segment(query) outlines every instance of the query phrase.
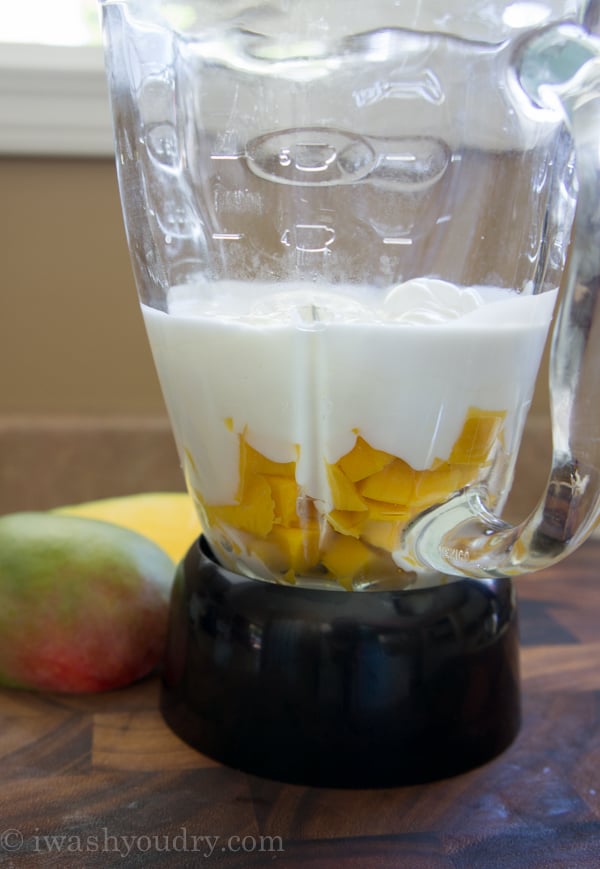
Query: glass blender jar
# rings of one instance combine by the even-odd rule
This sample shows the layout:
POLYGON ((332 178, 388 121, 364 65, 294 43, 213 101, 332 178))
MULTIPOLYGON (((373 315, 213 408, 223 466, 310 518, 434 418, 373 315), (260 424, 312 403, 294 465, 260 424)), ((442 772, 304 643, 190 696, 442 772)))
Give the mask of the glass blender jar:
POLYGON ((510 576, 543 567, 566 555, 588 535, 598 514, 597 455, 585 390, 597 368, 592 336, 598 256, 597 187, 598 44, 585 28, 587 10, 582 3, 421 3, 409 10, 393 2, 248 2, 101 0, 120 187, 131 255, 145 322, 188 488, 199 512, 204 535, 180 567, 174 588, 163 692, 164 717, 190 743, 236 766, 291 780, 344 784, 421 780, 465 769, 496 754, 516 735, 519 717, 516 618, 510 576), (563 286, 553 357, 554 455, 548 487, 533 515, 514 528, 501 520, 545 342, 563 286))

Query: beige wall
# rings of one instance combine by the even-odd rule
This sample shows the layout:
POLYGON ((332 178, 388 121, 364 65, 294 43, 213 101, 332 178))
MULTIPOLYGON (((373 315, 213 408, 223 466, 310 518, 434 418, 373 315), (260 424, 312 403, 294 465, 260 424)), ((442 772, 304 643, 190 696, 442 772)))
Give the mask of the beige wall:
POLYGON ((113 161, 107 160, 0 159, 0 189, 3 193, 0 214, 0 247, 3 280, 0 322, 0 414, 29 414, 156 415, 164 412, 140 316, 125 242, 113 161))

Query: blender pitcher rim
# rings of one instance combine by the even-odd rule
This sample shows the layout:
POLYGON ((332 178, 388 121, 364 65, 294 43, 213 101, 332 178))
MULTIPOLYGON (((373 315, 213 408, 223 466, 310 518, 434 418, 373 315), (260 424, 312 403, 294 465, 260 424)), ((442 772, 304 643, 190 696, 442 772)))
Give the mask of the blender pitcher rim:
MULTIPOLYGON (((483 47, 497 48, 508 43, 514 43, 529 34, 562 24, 572 24, 578 27, 583 27, 583 18, 587 7, 581 5, 581 9, 575 8, 565 14, 559 13, 553 17, 521 24, 505 25, 504 30, 488 28, 485 34, 477 35, 469 34, 458 27, 426 26, 415 23, 386 24, 385 19, 371 27, 363 26, 358 29, 350 26, 342 28, 341 39, 353 36, 363 36, 382 31, 397 31, 444 40, 451 40, 483 47)), ((183 40, 193 40, 203 33, 221 29, 228 21, 228 31, 232 31, 231 24, 232 18, 225 15, 205 28, 201 25, 196 27, 178 25, 168 18, 164 18, 157 12, 161 7, 169 5, 165 0, 151 0, 152 9, 148 9, 147 3, 140 0, 97 0, 99 7, 122 7, 133 13, 131 17, 140 22, 152 22, 167 29, 183 40)), ((240 27, 240 31, 251 35, 266 36, 277 39, 278 33, 267 34, 248 26, 240 27)), ((193 0, 191 5, 199 8, 203 5, 211 6, 212 0, 193 0)), ((519 5, 537 5, 516 2, 504 4, 507 9, 519 5)), ((248 11, 252 12, 261 7, 254 4, 247 9, 242 9, 240 13, 248 11)), ((391 7, 391 16, 398 10, 391 7)), ((464 26, 464 18, 460 17, 460 21, 464 26)), ((277 14, 283 10, 274 10, 277 14)), ((293 31, 289 35, 295 38, 293 31)))

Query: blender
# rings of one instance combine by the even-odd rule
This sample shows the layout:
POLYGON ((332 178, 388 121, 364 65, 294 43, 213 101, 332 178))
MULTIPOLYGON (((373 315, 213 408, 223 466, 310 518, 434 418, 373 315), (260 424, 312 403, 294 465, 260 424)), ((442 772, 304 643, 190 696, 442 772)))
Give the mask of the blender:
POLYGON ((517 615, 512 577, 548 566, 568 554, 588 536, 597 518, 599 450, 591 398, 598 372, 594 315, 600 260, 598 209, 599 43, 589 31, 590 11, 583 3, 422 2, 410 10, 391 0, 295 2, 101 0, 119 182, 128 241, 145 323, 189 492, 204 531, 179 567, 174 583, 160 704, 166 721, 184 740, 227 765, 285 781, 332 786, 394 785, 456 774, 493 758, 515 738, 520 718, 517 615), (548 485, 532 515, 514 527, 501 519, 546 339, 554 318, 551 382, 553 456, 548 485))

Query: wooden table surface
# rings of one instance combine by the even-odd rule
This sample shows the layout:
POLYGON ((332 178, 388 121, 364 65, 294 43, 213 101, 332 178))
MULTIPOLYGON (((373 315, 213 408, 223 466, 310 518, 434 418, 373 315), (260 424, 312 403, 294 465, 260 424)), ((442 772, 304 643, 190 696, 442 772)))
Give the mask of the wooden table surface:
POLYGON ((0 692, 0 867, 103 866, 322 867, 434 869, 599 869, 600 861, 600 541, 590 541, 565 564, 519 581, 524 715, 520 737, 502 756, 475 771, 433 784, 377 790, 334 790, 289 786, 227 769, 188 748, 164 725, 158 710, 158 681, 154 677, 125 690, 98 696, 37 695, 11 690, 0 692))

